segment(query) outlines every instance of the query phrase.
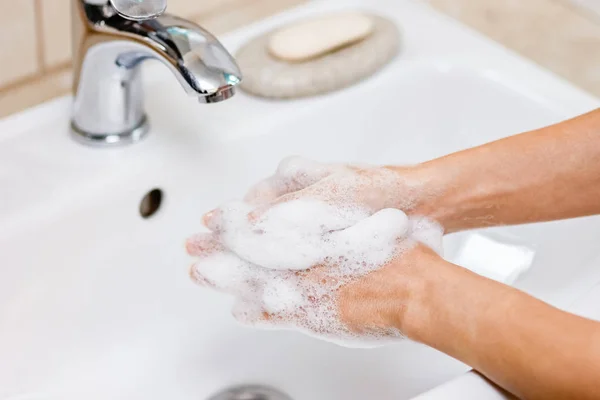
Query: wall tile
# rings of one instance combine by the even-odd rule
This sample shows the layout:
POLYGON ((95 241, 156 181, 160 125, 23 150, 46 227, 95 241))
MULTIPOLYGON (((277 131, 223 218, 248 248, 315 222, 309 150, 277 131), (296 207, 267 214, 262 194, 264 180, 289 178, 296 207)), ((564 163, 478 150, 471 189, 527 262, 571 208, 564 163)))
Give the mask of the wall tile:
POLYGON ((70 0, 37 0, 41 12, 42 30, 43 60, 45 68, 53 68, 59 65, 63 65, 70 61, 71 53, 71 35, 70 0))
POLYGON ((228 0, 229 6, 226 10, 220 8, 211 13, 207 13, 199 16, 196 22, 200 24, 214 34, 219 35, 233 29, 250 23, 259 20, 282 10, 296 6, 308 0, 255 0, 251 1, 243 0, 228 0))
POLYGON ((0 87, 8 85, 15 81, 19 80, 36 73, 39 69, 36 42, 35 17, 34 0, 0 0, 0 35, 3 39, 0 48, 0 87))
POLYGON ((66 94, 71 90, 72 77, 70 68, 64 68, 53 71, 14 87, 0 91, 0 118, 4 117, 24 109, 66 94))
POLYGON ((569 1, 594 13, 595 13, 596 17, 600 17, 600 1, 598 0, 569 0, 569 1))
POLYGON ((500 1, 446 0, 429 0, 434 7, 458 19, 486 35, 590 92, 600 96, 600 23, 582 13, 570 3, 553 0, 504 0, 500 1))
POLYGON ((174 14, 188 16, 195 16, 204 13, 210 12, 218 8, 224 7, 226 4, 231 2, 231 0, 168 0, 168 6, 167 11, 174 14))

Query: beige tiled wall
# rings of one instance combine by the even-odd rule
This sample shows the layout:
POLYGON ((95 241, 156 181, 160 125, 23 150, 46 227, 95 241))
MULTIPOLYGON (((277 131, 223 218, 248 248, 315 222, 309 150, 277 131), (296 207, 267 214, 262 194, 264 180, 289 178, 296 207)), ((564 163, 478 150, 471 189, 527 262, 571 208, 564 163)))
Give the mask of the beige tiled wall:
MULTIPOLYGON (((436 8, 458 19, 587 90, 600 96, 600 0, 415 0, 428 2, 436 8)), ((70 0, 0 0, 0 117, 39 103, 68 92, 70 88, 70 0)), ((307 0, 169 0, 169 11, 196 20, 214 33, 218 34, 307 0)))
POLYGON ((440 10, 458 19, 488 36, 592 93, 600 97, 600 14, 596 14, 594 10, 600 10, 600 0, 429 0, 431 4, 440 10))
POLYGON ((42 54, 43 65, 47 69, 51 69, 69 63, 71 53, 70 30, 71 25, 70 16, 70 5, 68 0, 35 0, 38 7, 38 13, 41 24, 40 29, 40 50, 42 54))
POLYGON ((0 28, 1 26, 0 35, 3 39, 0 48, 0 86, 5 86, 17 81, 24 79, 37 73, 39 68, 39 60, 38 49, 36 45, 36 16, 34 2, 33 0, 22 0, 18 1, 0 0, 0 28))

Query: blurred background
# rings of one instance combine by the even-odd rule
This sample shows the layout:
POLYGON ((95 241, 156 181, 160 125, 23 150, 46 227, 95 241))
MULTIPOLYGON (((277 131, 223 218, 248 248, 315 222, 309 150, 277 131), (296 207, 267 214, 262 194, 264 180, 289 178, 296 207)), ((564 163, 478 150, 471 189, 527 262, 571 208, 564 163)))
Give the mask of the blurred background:
MULTIPOLYGON (((591 93, 600 96, 600 0, 424 0, 440 11, 457 19, 559 75, 591 93)), ((0 118, 69 92, 71 83, 70 66, 70 0, 0 0, 0 106, 0 118)), ((217 35, 309 0, 169 0, 169 11, 193 19, 217 35)))

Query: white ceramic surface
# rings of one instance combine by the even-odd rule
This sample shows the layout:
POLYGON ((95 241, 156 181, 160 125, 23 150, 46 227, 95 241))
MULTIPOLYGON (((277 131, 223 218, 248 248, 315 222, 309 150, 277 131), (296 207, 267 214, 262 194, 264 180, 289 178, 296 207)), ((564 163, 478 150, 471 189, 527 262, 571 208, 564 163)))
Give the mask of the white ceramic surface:
MULTIPOLYGON (((90 149, 73 142, 67 133, 70 98, 60 99, 0 122, 0 399, 61 400, 92 399, 202 399, 230 384, 247 382, 273 384, 300 400, 363 399, 409 399, 446 382, 441 388, 422 397, 498 398, 497 393, 457 361, 424 346, 408 342, 376 350, 349 350, 289 332, 260 331, 237 326, 229 314, 230 298, 192 285, 186 273, 190 259, 183 252, 183 239, 199 229, 202 212, 238 195, 252 182, 272 172, 280 158, 294 153, 327 161, 355 161, 375 163, 412 163, 574 116, 599 106, 596 99, 419 3, 406 0, 325 0, 311 3, 225 37, 224 42, 233 52, 244 40, 287 21, 326 10, 358 7, 396 19, 404 31, 404 52, 377 76, 348 89, 322 97, 285 102, 267 101, 241 94, 222 104, 201 105, 186 96, 163 66, 147 65, 147 100, 153 130, 145 142, 121 149, 90 149), (140 218, 137 207, 143 195, 156 186, 166 193, 160 212, 148 220, 140 218)), ((515 285, 565 309, 600 282, 599 218, 584 219, 481 232, 499 243, 515 244, 535 252, 531 266, 515 285)), ((466 234, 446 238, 447 257, 465 257, 470 242, 466 234)), ((600 316, 593 305, 586 308, 587 315, 600 316)), ((494 276, 510 276, 506 271, 489 271, 494 276)), ((483 255, 474 253, 470 260, 481 260, 483 255)))

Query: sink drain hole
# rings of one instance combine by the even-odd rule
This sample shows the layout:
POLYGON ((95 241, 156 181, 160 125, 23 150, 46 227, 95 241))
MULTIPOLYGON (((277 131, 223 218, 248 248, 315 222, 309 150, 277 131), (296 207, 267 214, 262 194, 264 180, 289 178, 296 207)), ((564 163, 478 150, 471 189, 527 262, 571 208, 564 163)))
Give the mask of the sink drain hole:
POLYGON ((156 214, 160 209, 163 198, 163 194, 162 190, 155 188, 146 194, 142 199, 140 203, 139 209, 140 215, 144 218, 149 218, 156 214))
POLYGON ((272 387, 263 385, 239 385, 224 390, 209 398, 209 400, 293 400, 288 395, 272 387))

